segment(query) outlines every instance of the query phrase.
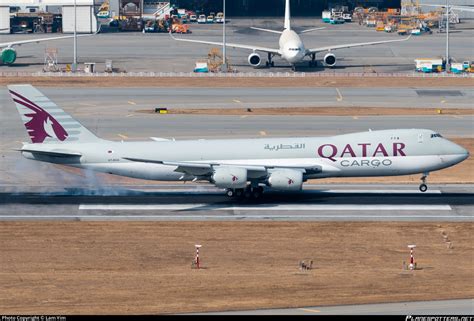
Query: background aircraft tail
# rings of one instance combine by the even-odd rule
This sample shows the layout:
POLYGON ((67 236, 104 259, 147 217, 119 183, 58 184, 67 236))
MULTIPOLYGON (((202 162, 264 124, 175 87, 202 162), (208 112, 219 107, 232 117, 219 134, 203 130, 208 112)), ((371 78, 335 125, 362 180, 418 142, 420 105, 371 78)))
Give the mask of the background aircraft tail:
POLYGON ((15 104, 30 138, 33 143, 46 143, 73 142, 77 143, 98 141, 100 139, 81 124, 66 113, 34 87, 30 85, 11 85, 7 87, 15 104))
POLYGON ((291 28, 290 23, 290 0, 286 0, 285 13, 284 29, 289 29, 291 28))

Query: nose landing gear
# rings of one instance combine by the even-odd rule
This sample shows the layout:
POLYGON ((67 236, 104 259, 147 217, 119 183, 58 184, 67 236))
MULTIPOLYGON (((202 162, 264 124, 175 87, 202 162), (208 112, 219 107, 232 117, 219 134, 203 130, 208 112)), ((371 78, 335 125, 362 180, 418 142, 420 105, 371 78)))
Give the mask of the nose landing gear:
POLYGON ((422 192, 426 192, 428 188, 426 180, 429 174, 430 173, 424 173, 422 177, 421 178, 422 183, 420 184, 419 189, 422 192))

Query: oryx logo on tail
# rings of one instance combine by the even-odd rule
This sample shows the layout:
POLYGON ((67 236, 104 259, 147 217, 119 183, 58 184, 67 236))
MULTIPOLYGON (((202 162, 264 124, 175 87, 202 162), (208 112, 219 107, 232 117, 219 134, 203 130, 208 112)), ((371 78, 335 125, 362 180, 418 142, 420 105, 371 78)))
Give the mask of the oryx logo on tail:
POLYGON ((43 143, 48 137, 62 141, 66 140, 68 134, 58 121, 46 111, 30 100, 19 94, 11 90, 10 91, 13 101, 27 108, 32 112, 24 112, 23 115, 30 118, 30 120, 24 124, 33 143, 43 143))

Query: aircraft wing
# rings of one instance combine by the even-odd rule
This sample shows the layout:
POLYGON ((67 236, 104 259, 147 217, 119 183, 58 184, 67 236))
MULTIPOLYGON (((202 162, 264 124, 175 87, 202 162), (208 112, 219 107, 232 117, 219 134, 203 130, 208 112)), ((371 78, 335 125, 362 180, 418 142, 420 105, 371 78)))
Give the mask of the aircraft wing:
MULTIPOLYGON (((276 55, 280 55, 280 53, 279 49, 276 49, 264 47, 249 45, 238 44, 230 43, 226 43, 226 47, 244 49, 255 51, 259 51, 276 54, 276 55)), ((223 46, 223 42, 216 42, 197 40, 178 38, 174 37, 170 32, 170 36, 175 40, 179 41, 195 43, 204 44, 210 45, 223 46)))
POLYGON ((379 41, 375 42, 355 43, 351 44, 337 45, 322 47, 310 49, 307 50, 307 55, 320 52, 330 51, 338 49, 367 46, 374 45, 390 43, 408 41, 411 37, 411 35, 407 37, 402 39, 392 40, 379 41))
MULTIPOLYGON (((449 5, 449 8, 453 10, 463 11, 470 12, 474 12, 474 7, 466 6, 457 6, 449 5)), ((420 5, 423 6, 428 6, 435 7, 446 8, 446 5, 436 4, 426 4, 424 3, 420 5)))
MULTIPOLYGON (((25 44, 33 43, 37 43, 41 42, 48 41, 56 40, 73 38, 75 36, 71 35, 67 35, 69 36, 50 37, 46 38, 32 39, 17 41, 8 42, 4 43, 0 43, 0 48, 3 48, 17 46, 25 44)), ((96 35, 100 31, 100 27, 95 33, 91 34, 85 34, 77 35, 77 37, 83 37, 96 35)))
POLYGON ((318 164, 298 164, 286 165, 264 164, 249 164, 235 163, 237 164, 227 163, 203 162, 175 162, 154 160, 131 158, 125 158, 124 159, 131 161, 147 163, 151 163, 172 166, 176 166, 175 171, 198 176, 211 175, 214 171, 214 167, 218 167, 222 166, 244 168, 250 172, 257 173, 266 174, 269 169, 281 168, 290 169, 299 169, 312 174, 322 172, 322 166, 318 164))

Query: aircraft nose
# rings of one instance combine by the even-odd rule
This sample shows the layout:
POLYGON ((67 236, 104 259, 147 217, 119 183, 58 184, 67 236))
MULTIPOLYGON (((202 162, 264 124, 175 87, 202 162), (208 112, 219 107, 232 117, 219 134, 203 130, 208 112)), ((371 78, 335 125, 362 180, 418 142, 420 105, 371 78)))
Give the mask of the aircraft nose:
POLYGON ((455 143, 451 142, 450 143, 449 150, 450 154, 457 155, 459 159, 459 161, 462 161, 468 158, 470 154, 468 150, 461 146, 455 143))

